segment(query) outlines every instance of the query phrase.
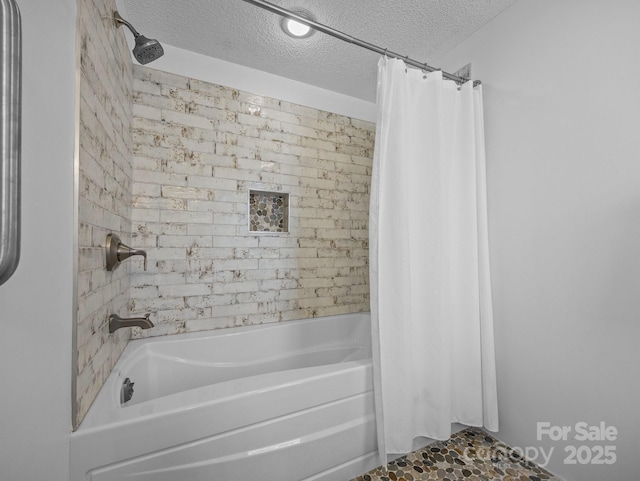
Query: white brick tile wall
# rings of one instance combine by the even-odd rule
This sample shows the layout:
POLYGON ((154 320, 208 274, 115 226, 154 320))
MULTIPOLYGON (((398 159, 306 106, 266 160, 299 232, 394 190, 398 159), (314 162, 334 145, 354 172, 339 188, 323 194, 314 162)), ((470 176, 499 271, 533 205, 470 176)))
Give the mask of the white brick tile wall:
MULTIPOLYGON (((81 46, 80 117, 78 259, 78 302, 75 355, 77 362, 74 425, 79 425, 128 341, 128 333, 122 330, 110 336, 108 329, 108 316, 113 313, 127 315, 129 300, 129 266, 124 264, 112 273, 105 270, 105 242, 107 233, 116 232, 126 244, 130 242, 132 198, 131 134, 132 108, 132 69, 130 55, 123 31, 113 28, 113 22, 108 18, 116 8, 114 1, 80 0, 78 5, 81 46)), ((141 192, 150 198, 156 193, 153 186, 141 192)))
POLYGON ((132 263, 131 311, 141 313, 151 312, 159 327, 133 335, 150 336, 369 310, 367 226, 371 162, 375 125, 354 119, 138 66, 134 67, 133 89, 133 239, 149 250, 149 270, 145 273, 132 263), (256 235, 248 231, 248 189, 287 192, 290 196, 290 232, 279 235, 256 235))

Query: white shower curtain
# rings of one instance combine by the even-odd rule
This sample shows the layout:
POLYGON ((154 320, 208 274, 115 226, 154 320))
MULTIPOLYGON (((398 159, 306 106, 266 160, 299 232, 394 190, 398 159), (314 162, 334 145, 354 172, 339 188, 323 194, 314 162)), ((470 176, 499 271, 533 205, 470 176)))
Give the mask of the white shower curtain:
POLYGON ((374 380, 379 449, 382 461, 390 453, 410 453, 414 438, 422 436, 443 440, 450 437, 452 422, 498 430, 498 424, 487 228, 482 89, 468 82, 460 87, 452 81, 443 80, 440 72, 429 73, 407 68, 402 60, 382 58, 378 64, 378 111, 370 210, 370 270, 372 333, 374 352, 374 380))

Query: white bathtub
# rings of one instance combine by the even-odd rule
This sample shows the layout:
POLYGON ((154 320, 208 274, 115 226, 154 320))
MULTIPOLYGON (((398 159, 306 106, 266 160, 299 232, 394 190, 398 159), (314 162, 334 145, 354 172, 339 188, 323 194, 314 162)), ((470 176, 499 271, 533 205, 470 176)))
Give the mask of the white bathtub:
POLYGON ((71 480, 201 481, 270 480, 276 481, 325 480, 345 481, 376 466, 376 443, 372 385, 369 314, 357 314, 137 340, 130 342, 78 430, 71 435, 71 480), (133 399, 125 404, 120 403, 121 384, 128 376, 135 383, 133 399))

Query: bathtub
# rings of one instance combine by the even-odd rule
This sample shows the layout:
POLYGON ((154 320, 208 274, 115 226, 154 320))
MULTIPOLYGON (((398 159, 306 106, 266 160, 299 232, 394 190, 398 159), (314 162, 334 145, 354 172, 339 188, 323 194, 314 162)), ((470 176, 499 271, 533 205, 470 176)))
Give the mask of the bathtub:
POLYGON ((130 342, 77 431, 71 434, 70 455, 71 480, 111 481, 116 480, 156 481, 224 481, 247 480, 276 481, 327 480, 346 481, 378 465, 373 402, 369 313, 359 313, 314 319, 136 340, 130 342), (133 397, 127 403, 121 404, 121 388, 126 377, 135 383, 133 397))

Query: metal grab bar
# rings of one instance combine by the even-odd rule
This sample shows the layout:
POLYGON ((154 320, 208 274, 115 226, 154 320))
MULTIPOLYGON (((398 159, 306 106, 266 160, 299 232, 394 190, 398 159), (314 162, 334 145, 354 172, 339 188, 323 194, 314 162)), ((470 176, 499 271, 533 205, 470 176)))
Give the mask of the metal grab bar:
POLYGON ((0 36, 2 55, 0 70, 0 80, 2 87, 0 135, 2 140, 0 166, 0 285, 7 281, 16 270, 20 255, 20 168, 21 146, 21 65, 22 61, 21 38, 21 19, 19 10, 14 0, 0 0, 1 15, 0 24, 0 36))

